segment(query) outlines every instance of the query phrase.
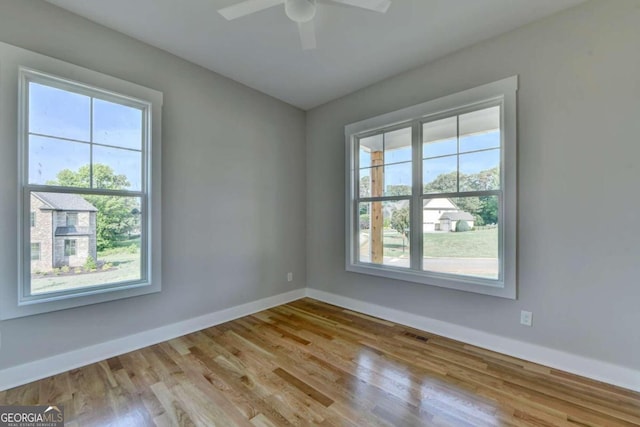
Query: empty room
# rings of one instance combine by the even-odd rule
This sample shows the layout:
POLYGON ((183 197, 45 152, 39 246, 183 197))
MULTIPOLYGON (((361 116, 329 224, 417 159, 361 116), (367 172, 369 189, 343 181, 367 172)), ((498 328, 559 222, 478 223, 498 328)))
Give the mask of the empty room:
POLYGON ((640 426, 640 0, 0 0, 0 427, 169 426, 640 426))

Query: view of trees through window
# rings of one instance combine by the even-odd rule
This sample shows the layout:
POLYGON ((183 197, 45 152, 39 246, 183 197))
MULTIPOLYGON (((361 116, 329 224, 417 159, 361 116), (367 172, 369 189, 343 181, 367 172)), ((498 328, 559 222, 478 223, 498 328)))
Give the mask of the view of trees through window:
MULTIPOLYGON (((139 280, 141 276, 141 207, 140 198, 115 195, 102 195, 75 193, 40 192, 32 192, 30 209, 37 218, 36 226, 31 228, 31 239, 32 247, 37 244, 40 254, 38 259, 31 258, 31 289, 34 294, 105 284, 139 280), (70 224, 68 218, 75 218, 70 224)), ((48 181, 47 185, 70 187, 88 187, 91 175, 100 188, 119 190, 129 185, 126 176, 117 174, 107 165, 94 164, 92 174, 89 164, 74 171, 66 169, 59 172, 56 179, 48 181)))
POLYGON ((39 257, 31 256, 28 294, 33 295, 71 290, 89 287, 114 285, 142 280, 145 231, 143 221, 146 186, 144 174, 146 138, 145 133, 145 105, 118 95, 108 94, 37 76, 30 76, 28 87, 27 170, 29 205, 25 207, 31 215, 29 233, 32 247, 39 247, 39 257))
MULTIPOLYGON (((501 140, 499 107, 491 107, 426 123, 422 125, 422 238, 422 269, 426 271, 473 276, 494 279, 499 278, 500 164, 501 140)), ((408 127, 363 138, 359 142, 359 234, 359 261, 405 268, 410 268, 411 204, 415 197, 412 190, 413 174, 412 129, 408 127)))

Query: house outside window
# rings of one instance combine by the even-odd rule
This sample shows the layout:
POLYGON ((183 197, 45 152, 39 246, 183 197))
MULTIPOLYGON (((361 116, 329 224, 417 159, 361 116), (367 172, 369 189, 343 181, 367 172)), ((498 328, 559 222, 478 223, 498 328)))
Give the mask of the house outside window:
POLYGON ((19 199, 17 282, 0 286, 0 319, 8 319, 161 291, 161 203, 160 144, 162 93, 148 88, 0 42, 3 74, 0 78, 0 108, 18 118, 16 127, 1 127, 0 134, 3 140, 17 141, 19 158, 17 179, 19 199), (31 260, 31 243, 40 243, 40 258, 31 260), (35 213, 35 221, 31 221, 31 212, 35 213), (62 268, 65 274, 55 275, 62 268))
POLYGON ((41 244, 37 242, 35 243, 31 243, 31 260, 34 261, 39 261, 41 258, 41 244))
POLYGON ((43 220, 30 229, 30 239, 44 242, 43 236, 53 236, 52 242, 46 242, 47 264, 43 261, 37 267, 25 273, 24 295, 33 300, 52 294, 88 287, 115 287, 124 283, 135 285, 148 281, 149 233, 146 220, 139 224, 139 215, 148 211, 147 197, 149 185, 148 168, 150 104, 146 102, 30 70, 21 70, 24 123, 24 192, 28 195, 29 211, 38 211, 43 220), (69 273, 53 283, 47 272, 59 268, 68 268, 69 273))
POLYGON ((349 125, 345 129, 347 153, 346 269, 350 271, 509 298, 516 298, 515 268, 516 172, 516 102, 517 78, 513 77, 349 125))

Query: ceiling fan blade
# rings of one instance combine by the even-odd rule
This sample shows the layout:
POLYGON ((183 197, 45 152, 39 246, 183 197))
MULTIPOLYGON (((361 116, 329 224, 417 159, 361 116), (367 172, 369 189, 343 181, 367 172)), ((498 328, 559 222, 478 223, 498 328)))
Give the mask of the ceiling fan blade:
POLYGON ((314 25, 313 20, 303 23, 298 23, 298 26, 302 48, 304 50, 316 49, 315 29, 314 25))
POLYGON ((355 7, 361 8, 381 13, 385 13, 391 5, 391 0, 332 0, 333 2, 355 7))
POLYGON ((232 20, 238 18, 257 12, 285 3, 285 0, 246 0, 237 4, 217 10, 221 15, 228 20, 232 20))

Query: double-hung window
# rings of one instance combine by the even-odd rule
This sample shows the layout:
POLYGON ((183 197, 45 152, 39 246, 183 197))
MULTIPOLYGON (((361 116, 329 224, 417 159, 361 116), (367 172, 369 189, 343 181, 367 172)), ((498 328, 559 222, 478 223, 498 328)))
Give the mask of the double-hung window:
POLYGON ((513 77, 442 98, 349 125, 345 129, 347 148, 346 268, 351 271, 510 298, 516 298, 516 100, 517 78, 513 77))
POLYGON ((18 142, 17 195, 19 217, 17 283, 16 288, 0 287, 0 318, 12 318, 150 293, 160 291, 160 129, 162 94, 154 90, 22 49, 0 43, 0 104, 16 122, 3 124, 0 137, 18 142))

